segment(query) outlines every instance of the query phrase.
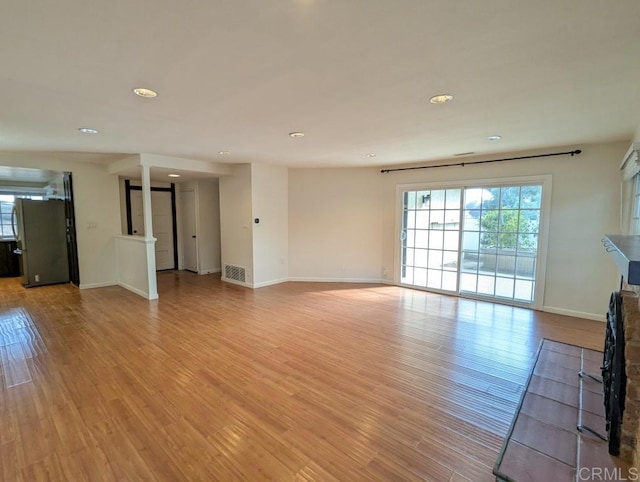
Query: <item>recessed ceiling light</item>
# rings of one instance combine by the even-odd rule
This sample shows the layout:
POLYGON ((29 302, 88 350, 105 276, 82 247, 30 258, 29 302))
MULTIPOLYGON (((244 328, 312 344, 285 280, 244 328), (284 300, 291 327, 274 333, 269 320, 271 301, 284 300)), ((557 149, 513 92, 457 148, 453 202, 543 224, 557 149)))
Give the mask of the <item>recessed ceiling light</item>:
POLYGON ((78 129, 81 133, 88 134, 97 134, 98 132, 96 129, 84 127, 78 129))
POLYGON ((158 94, 156 91, 146 88, 134 88, 133 91, 137 96, 145 98, 154 98, 158 96, 158 94))
POLYGON ((228 155, 231 153, 228 151, 219 151, 218 154, 221 155, 228 155))
POLYGON ((180 177, 180 174, 176 174, 172 173, 167 175, 169 176, 167 177, 178 178, 180 177))
POLYGON ((289 136, 293 138, 300 138, 304 137, 305 134, 301 132, 293 132, 289 133, 289 136))
POLYGON ((488 140, 495 141, 495 140, 499 140, 503 137, 499 135, 492 135, 488 137, 488 140))
POLYGON ((452 100, 453 96, 449 94, 440 94, 434 96, 430 98, 430 102, 434 104, 441 104, 446 103, 452 100))
POLYGON ((376 154, 374 153, 370 153, 366 154, 367 159, 368 158, 372 158, 376 156, 376 154))

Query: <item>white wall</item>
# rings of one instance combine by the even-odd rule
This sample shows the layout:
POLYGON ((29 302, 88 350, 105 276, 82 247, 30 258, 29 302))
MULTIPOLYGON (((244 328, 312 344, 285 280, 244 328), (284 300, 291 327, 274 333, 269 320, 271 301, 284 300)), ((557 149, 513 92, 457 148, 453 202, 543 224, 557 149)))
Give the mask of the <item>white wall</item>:
POLYGON ((251 165, 245 164, 232 166, 233 175, 221 177, 219 185, 220 208, 221 246, 221 262, 224 271, 224 265, 232 265, 246 268, 246 286, 253 286, 253 239, 251 165))
POLYGON ((118 234, 120 230, 118 179, 116 175, 108 174, 106 166, 73 160, 64 160, 64 154, 56 154, 55 158, 45 153, 30 153, 0 152, 0 165, 71 172, 73 177, 73 182, 79 265, 81 288, 88 288, 116 284, 116 272, 115 251, 113 235, 118 234))
MULTIPOLYGON (((546 310, 579 316, 602 319, 611 291, 617 288, 619 275, 613 262, 605 252, 600 241, 604 234, 619 232, 620 176, 619 165, 629 143, 577 146, 584 151, 579 155, 460 167, 419 170, 380 174, 378 169, 291 169, 289 173, 289 276, 294 279, 379 280, 386 270, 386 280, 392 280, 395 258, 396 184, 455 181, 548 174, 552 174, 553 186, 544 306, 546 310)), ((515 153, 521 155, 572 150, 574 147, 515 153)), ((512 157, 505 154, 495 157, 512 157)))
POLYGON ((254 287, 259 287, 286 281, 288 276, 288 168, 256 164, 252 164, 251 168, 252 198, 252 219, 259 218, 259 223, 253 223, 253 281, 254 287))
POLYGON ((117 281, 119 285, 135 293, 148 299, 157 299, 158 297, 155 276, 155 271, 149 271, 149 260, 155 255, 154 248, 154 240, 139 236, 129 236, 119 235, 114 237, 117 269, 117 281))
POLYGON ((377 169, 289 169, 289 277, 294 280, 350 281, 378 281, 381 277, 381 264, 383 244, 383 201, 382 196, 384 181, 377 169))
POLYGON ((199 253, 198 260, 198 273, 201 274, 220 272, 221 268, 220 214, 219 183, 218 179, 212 179, 210 180, 198 180, 197 184, 196 197, 198 217, 197 221, 198 225, 198 249, 199 253))
POLYGON ((288 280, 288 172, 287 168, 257 164, 233 166, 233 175, 220 178, 219 188, 222 267, 229 265, 244 267, 246 271, 246 281, 243 285, 256 288, 288 280), (254 218, 259 218, 260 222, 255 225, 254 218))

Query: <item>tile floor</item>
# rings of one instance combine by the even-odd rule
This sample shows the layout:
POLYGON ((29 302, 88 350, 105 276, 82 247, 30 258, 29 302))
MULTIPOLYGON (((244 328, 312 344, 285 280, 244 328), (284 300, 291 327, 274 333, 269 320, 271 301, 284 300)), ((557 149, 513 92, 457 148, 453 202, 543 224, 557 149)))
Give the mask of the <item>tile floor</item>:
POLYGON ((588 378, 580 378, 577 373, 581 370, 599 377, 603 353, 548 340, 544 340, 520 409, 516 416, 515 423, 503 454, 494 471, 498 481, 536 482, 541 481, 575 481, 578 474, 580 480, 591 473, 592 468, 607 469, 622 476, 629 470, 618 458, 608 455, 608 444, 587 432, 577 430, 580 415, 583 424, 606 436, 602 390, 602 385, 588 378))

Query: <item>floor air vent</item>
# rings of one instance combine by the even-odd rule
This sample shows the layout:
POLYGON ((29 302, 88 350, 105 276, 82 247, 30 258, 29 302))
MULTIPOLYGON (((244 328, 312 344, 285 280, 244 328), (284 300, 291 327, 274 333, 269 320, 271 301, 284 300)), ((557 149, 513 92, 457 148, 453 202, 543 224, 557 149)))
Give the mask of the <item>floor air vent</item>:
POLYGON ((225 278, 241 282, 246 282, 246 268, 242 267, 230 265, 225 265, 225 278))

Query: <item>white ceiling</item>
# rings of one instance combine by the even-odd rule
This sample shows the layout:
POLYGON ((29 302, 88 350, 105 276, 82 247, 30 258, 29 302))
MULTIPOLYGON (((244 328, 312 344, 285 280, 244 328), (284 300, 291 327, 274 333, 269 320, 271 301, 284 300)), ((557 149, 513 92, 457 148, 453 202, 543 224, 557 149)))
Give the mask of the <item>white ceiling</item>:
POLYGON ((298 167, 388 165, 446 159, 465 151, 488 154, 533 148, 630 139, 640 126, 640 2, 636 0, 494 0, 472 1, 428 0, 186 0, 116 0, 97 2, 78 0, 3 1, 0 6, 0 150, 63 151, 103 153, 148 153, 220 162, 266 162, 298 167), (132 87, 156 88, 160 95, 154 101, 133 96, 132 87), (428 97, 445 92, 454 95, 452 103, 431 105, 428 97), (82 135, 79 126, 99 129, 98 135, 82 135), (296 140, 286 134, 302 130, 307 136, 296 140), (504 136, 499 142, 486 140, 492 133, 504 136))

